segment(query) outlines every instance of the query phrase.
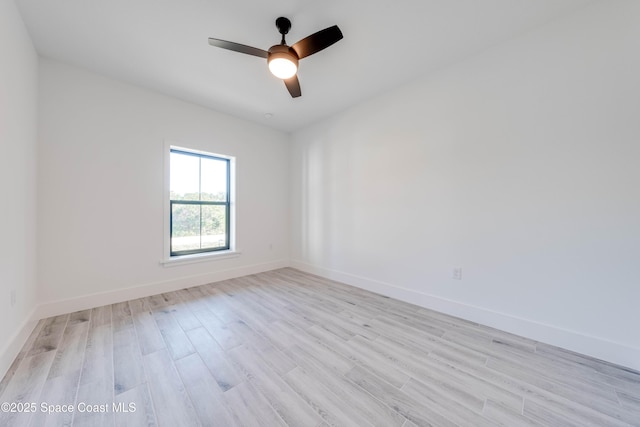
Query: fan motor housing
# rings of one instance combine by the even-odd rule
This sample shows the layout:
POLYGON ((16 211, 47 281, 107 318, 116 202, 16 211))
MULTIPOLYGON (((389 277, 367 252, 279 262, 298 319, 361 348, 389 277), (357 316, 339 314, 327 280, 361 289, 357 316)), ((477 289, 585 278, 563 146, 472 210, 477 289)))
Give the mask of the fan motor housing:
POLYGON ((269 63, 272 59, 281 58, 287 59, 294 63, 297 68, 299 59, 296 52, 290 47, 286 45, 273 45, 268 51, 268 61, 269 63))

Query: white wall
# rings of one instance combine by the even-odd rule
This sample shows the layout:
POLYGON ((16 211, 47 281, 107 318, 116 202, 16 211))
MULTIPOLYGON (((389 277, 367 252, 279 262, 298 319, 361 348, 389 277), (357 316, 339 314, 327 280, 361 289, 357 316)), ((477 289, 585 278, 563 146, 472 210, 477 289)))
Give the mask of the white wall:
POLYGON ((38 58, 22 20, 12 0, 0 0, 0 181, 2 188, 0 215, 0 224, 2 228, 2 237, 0 245, 0 310, 2 317, 0 324, 0 378, 4 374, 23 343, 32 326, 28 320, 35 305, 36 283, 36 207, 37 135, 37 81, 38 58), (11 290, 15 290, 16 304, 11 306, 11 290))
POLYGON ((640 369, 640 284, 640 77, 640 2, 622 1, 598 3, 572 16, 525 35, 294 134, 292 161, 293 215, 292 254, 294 266, 426 306, 625 365, 640 369), (452 267, 463 266, 463 281, 451 280, 452 267))
POLYGON ((40 111, 39 248, 40 252, 39 277, 42 316, 159 292, 283 266, 289 260, 289 138, 286 134, 171 98, 125 84, 67 65, 42 59, 40 70, 40 111), (243 254, 237 258, 171 267, 159 265, 163 255, 164 173, 164 140, 183 146, 237 157, 238 248, 243 254))

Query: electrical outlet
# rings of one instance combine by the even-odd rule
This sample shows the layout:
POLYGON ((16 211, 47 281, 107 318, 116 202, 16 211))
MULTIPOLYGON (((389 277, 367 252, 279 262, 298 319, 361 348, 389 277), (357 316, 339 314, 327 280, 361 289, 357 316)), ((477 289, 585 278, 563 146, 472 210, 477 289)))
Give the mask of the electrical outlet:
POLYGON ((16 290, 14 289, 12 289, 10 293, 10 297, 11 307, 15 306, 16 302, 16 290))
POLYGON ((462 267, 454 267, 452 273, 452 278, 455 280, 462 280, 462 267))

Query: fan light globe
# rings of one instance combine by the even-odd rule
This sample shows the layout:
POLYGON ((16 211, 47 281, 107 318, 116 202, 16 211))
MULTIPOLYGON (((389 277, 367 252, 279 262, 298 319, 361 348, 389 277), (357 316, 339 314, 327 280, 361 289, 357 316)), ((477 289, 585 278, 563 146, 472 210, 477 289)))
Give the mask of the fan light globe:
POLYGON ((298 64, 298 56, 287 46, 282 44, 273 46, 269 49, 268 56, 268 65, 270 70, 273 75, 281 79, 288 79, 296 75, 298 64))
POLYGON ((272 74, 281 79, 287 79, 292 77, 296 74, 297 70, 297 65, 287 58, 274 58, 269 61, 269 68, 272 74))

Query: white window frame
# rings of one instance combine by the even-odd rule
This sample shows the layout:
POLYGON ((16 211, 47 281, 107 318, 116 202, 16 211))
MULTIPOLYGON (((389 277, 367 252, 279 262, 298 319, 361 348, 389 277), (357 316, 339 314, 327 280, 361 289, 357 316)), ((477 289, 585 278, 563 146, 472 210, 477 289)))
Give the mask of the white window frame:
POLYGON ((163 226, 163 256, 160 263, 166 267, 185 264, 218 260, 238 257, 241 253, 237 246, 236 230, 237 228, 237 203, 236 199, 237 189, 237 161, 235 157, 229 155, 214 153, 197 148, 187 147, 173 143, 169 141, 165 141, 164 148, 164 169, 163 226), (170 256, 170 154, 172 149, 198 154, 223 158, 229 160, 230 215, 229 222, 229 249, 202 253, 174 256, 170 256))

